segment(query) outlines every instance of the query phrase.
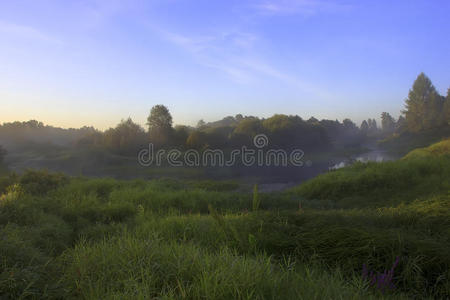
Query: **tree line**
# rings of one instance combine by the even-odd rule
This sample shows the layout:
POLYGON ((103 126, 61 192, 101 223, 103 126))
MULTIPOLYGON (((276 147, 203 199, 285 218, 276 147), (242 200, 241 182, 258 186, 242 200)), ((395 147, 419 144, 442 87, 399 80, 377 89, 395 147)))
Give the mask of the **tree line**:
POLYGON ((286 149, 295 148, 301 148, 306 150, 315 149, 327 149, 336 144, 358 144, 365 138, 365 134, 350 119, 346 119, 342 122, 335 120, 319 120, 312 118, 305 120, 296 115, 288 115, 276 114, 267 119, 250 116, 239 115, 226 117, 218 122, 206 123, 200 119, 196 127, 180 125, 173 126, 171 114, 165 105, 157 105, 152 108, 147 120, 146 129, 137 124, 130 118, 121 121, 118 125, 103 132, 97 131, 91 132, 76 142, 78 146, 94 146, 103 147, 120 154, 128 154, 133 153, 145 144, 152 143, 158 148, 173 147, 183 150, 190 149, 202 150, 207 148, 222 149, 229 149, 245 145, 251 147, 253 143, 254 136, 262 133, 267 135, 270 146, 286 149))
MULTIPOLYGON (((86 149, 94 148, 122 155, 133 155, 151 142, 158 148, 173 147, 183 150, 190 148, 201 150, 206 148, 229 149, 245 145, 252 146, 253 136, 263 133, 267 135, 270 146, 286 149, 293 148, 300 148, 304 150, 327 150, 338 147, 356 146, 368 140, 406 132, 416 132, 450 126, 450 88, 446 97, 439 95, 431 81, 425 74, 421 73, 414 82, 405 102, 405 108, 397 121, 387 112, 381 113, 381 129, 375 119, 364 120, 359 127, 351 119, 345 119, 341 122, 337 120, 319 120, 313 117, 306 121, 297 115, 276 114, 269 118, 260 118, 253 116, 244 116, 240 114, 226 117, 219 121, 207 123, 201 119, 196 126, 173 125, 173 120, 169 109, 163 105, 155 105, 150 111, 145 128, 135 122, 130 118, 123 120, 114 127, 101 132, 91 127, 85 127, 78 129, 63 129, 45 125, 37 121, 4 123, 0 128, 0 140, 8 149, 31 147, 45 151, 49 147, 68 146, 86 149)), ((6 154, 0 147, 0 160, 6 154)))
POLYGON ((412 87, 409 91, 408 96, 405 101, 405 108, 401 113, 397 121, 387 112, 383 112, 381 116, 382 127, 382 131, 387 134, 417 133, 429 130, 444 128, 450 126, 450 87, 447 91, 447 96, 440 95, 428 77, 422 71, 418 76, 414 82, 412 87))

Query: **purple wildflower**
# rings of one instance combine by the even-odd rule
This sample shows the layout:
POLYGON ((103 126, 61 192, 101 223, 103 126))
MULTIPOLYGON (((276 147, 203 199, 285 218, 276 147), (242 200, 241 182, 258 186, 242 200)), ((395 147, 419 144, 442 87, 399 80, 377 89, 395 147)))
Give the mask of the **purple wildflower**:
POLYGON ((395 288, 395 286, 393 282, 394 270, 397 266, 399 262, 399 257, 397 257, 393 264, 390 270, 386 270, 382 273, 379 272, 375 273, 369 270, 366 264, 363 264, 362 275, 363 279, 369 281, 369 285, 376 288, 383 293, 387 290, 391 290, 395 288))

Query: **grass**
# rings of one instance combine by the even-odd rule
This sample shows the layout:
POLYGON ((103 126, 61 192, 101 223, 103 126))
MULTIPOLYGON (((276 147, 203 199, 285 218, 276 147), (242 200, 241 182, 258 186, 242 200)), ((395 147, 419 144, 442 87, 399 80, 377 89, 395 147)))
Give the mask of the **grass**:
POLYGON ((446 139, 427 147, 416 149, 407 154, 403 159, 420 158, 418 157, 425 158, 445 156, 449 154, 450 152, 450 139, 446 139))
POLYGON ((380 141, 379 145, 390 152, 395 153, 399 155, 404 155, 415 149, 420 148, 426 147, 434 143, 436 143, 444 139, 448 139, 450 135, 450 126, 445 126, 447 127, 425 130, 417 133, 405 132, 391 136, 381 141, 380 141))
POLYGON ((407 203, 419 198, 443 194, 450 190, 450 140, 446 140, 426 148, 412 151, 399 161, 380 163, 371 162, 367 163, 356 163, 349 167, 321 175, 291 190, 294 195, 316 200, 322 203, 342 208, 357 207, 374 207, 390 205, 397 205, 403 202, 407 203))
POLYGON ((121 236, 91 244, 82 242, 64 255, 67 285, 72 287, 75 297, 81 296, 87 299, 112 298, 139 298, 154 297, 172 299, 186 298, 194 299, 322 299, 337 296, 348 299, 355 298, 358 294, 350 284, 346 284, 339 272, 331 274, 302 266, 298 267, 292 264, 283 265, 263 254, 248 256, 239 255, 232 250, 224 248, 212 253, 190 243, 167 242, 157 236, 148 236, 144 239, 135 237, 133 234, 125 233, 121 236))
POLYGON ((448 255, 450 244, 450 205, 449 180, 450 164, 447 141, 411 154, 396 162, 358 164, 322 175, 286 192, 259 193, 256 185, 253 191, 243 192, 237 182, 183 181, 170 179, 121 181, 112 179, 69 178, 63 175, 39 171, 29 171, 21 176, 10 175, 0 178, 0 298, 11 299, 27 298, 139 299, 149 298, 176 299, 359 299, 445 298, 450 293, 450 259, 448 255), (395 288, 383 292, 362 277, 363 265, 378 274, 390 269, 398 256, 399 260, 392 279, 395 288))

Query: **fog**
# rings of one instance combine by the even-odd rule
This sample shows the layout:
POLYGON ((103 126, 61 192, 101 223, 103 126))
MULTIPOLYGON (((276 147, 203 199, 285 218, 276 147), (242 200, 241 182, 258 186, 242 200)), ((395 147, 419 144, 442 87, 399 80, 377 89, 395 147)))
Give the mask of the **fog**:
POLYGON ((310 119, 304 120, 297 116, 275 115, 267 119, 262 119, 252 116, 230 116, 216 122, 206 123, 200 121, 197 127, 181 126, 172 127, 170 112, 165 106, 158 106, 158 111, 152 111, 155 123, 150 125, 148 131, 130 119, 122 120, 116 127, 103 131, 90 127, 65 129, 46 125, 42 122, 36 121, 5 123, 0 126, 0 143, 7 152, 4 161, 10 170, 19 173, 27 169, 46 169, 74 176, 107 177, 122 179, 142 178, 147 179, 166 177, 185 179, 195 179, 238 180, 245 182, 261 184, 261 189, 266 191, 282 189, 306 180, 325 172, 351 164, 357 161, 365 162, 396 159, 396 156, 380 149, 376 142, 386 133, 377 126, 375 120, 371 119, 358 126, 348 119, 340 121, 310 119), (166 162, 160 165, 143 166, 138 160, 138 153, 150 145, 167 153, 172 149, 179 151, 181 157, 189 151, 195 151, 200 155, 212 149, 221 151, 226 159, 230 158, 234 150, 245 148, 265 155, 271 151, 282 151, 287 161, 291 153, 296 151, 301 154, 296 162, 288 161, 284 164, 266 160, 259 164, 250 165, 243 163, 239 155, 236 162, 229 166, 205 165, 176 167, 166 162))

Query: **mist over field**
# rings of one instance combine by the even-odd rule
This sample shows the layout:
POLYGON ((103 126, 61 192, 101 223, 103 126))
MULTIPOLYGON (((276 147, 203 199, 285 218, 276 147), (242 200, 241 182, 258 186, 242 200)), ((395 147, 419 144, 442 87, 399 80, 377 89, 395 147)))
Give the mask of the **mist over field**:
POLYGON ((20 0, 0 3, 0 299, 448 299, 450 292, 450 77, 449 68, 450 4, 446 1, 378 1, 374 2, 313 0, 177 1, 32 1, 20 0))

